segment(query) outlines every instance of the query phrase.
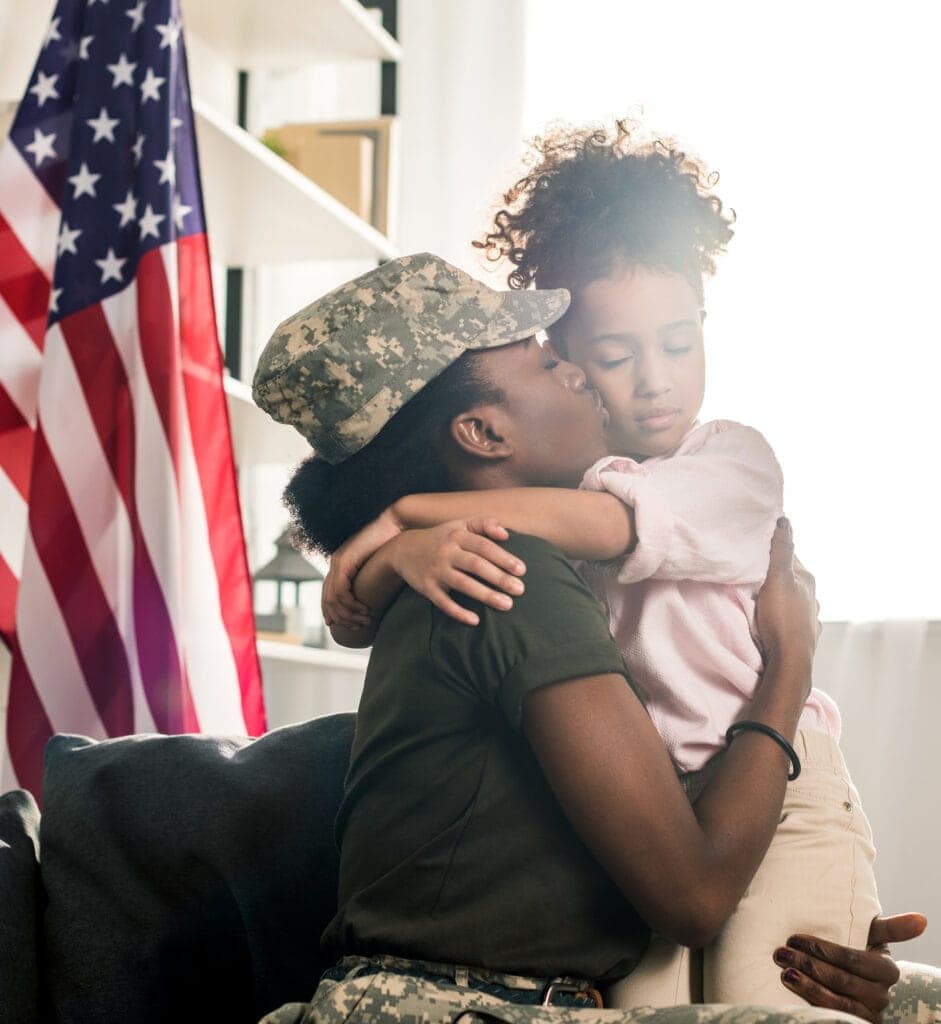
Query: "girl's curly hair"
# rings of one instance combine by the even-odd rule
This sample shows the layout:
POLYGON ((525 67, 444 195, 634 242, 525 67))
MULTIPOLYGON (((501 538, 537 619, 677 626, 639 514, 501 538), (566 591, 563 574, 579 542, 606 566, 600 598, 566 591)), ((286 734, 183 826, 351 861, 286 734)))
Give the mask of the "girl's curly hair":
POLYGON ((575 287, 607 275, 618 261, 684 274, 702 297, 702 277, 715 271, 714 256, 722 252, 733 234, 734 211, 725 209, 720 199, 711 192, 719 180, 698 158, 685 152, 670 138, 643 138, 638 123, 622 118, 611 128, 594 125, 578 127, 558 122, 532 141, 525 159, 529 171, 501 197, 505 207, 495 214, 493 227, 482 240, 472 242, 493 262, 506 258, 515 266, 507 277, 511 289, 575 287))

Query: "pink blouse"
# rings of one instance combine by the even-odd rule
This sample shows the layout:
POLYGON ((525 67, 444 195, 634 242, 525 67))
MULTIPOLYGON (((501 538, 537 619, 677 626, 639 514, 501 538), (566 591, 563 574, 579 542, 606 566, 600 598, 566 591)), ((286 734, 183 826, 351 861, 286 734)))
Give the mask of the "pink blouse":
MULTIPOLYGON (((771 537, 783 507, 783 476, 772 450, 760 432, 731 420, 696 424, 672 455, 649 458, 640 463, 626 457, 608 456, 587 470, 580 488, 611 493, 634 509, 638 541, 631 554, 613 563, 584 567, 589 583, 608 606, 610 627, 636 683, 646 694, 648 711, 680 772, 698 770, 725 745, 724 732, 752 700, 763 662, 755 641, 755 595, 767 573, 771 537)), ((799 728, 826 732, 838 742, 841 729, 840 712, 831 697, 814 688, 800 717, 799 728)))

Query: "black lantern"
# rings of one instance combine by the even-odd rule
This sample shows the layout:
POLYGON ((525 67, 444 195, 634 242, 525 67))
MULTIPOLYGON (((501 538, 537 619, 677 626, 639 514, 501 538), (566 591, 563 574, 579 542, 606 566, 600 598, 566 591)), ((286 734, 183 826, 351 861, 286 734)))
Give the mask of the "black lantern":
MULTIPOLYGON (((304 621, 300 590, 302 583, 322 583, 324 576, 290 541, 290 528, 286 528, 276 541, 276 556, 253 575, 253 592, 257 583, 263 581, 274 581, 277 586, 276 608, 274 612, 255 614, 256 630, 296 637, 298 642, 304 638, 304 621), (284 604, 282 596, 282 587, 286 584, 294 584, 294 604, 284 604)), ((325 639, 324 623, 317 601, 316 622, 309 642, 322 647, 325 639)))

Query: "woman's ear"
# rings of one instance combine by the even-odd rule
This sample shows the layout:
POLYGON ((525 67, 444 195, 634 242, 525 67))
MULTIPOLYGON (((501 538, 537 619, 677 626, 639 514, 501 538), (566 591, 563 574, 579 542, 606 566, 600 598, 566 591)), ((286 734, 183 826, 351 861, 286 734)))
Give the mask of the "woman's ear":
POLYGON ((513 456, 513 448, 506 435, 502 416, 495 406, 481 406, 462 413, 452 419, 450 426, 450 438, 462 453, 476 459, 493 460, 502 460, 513 456))

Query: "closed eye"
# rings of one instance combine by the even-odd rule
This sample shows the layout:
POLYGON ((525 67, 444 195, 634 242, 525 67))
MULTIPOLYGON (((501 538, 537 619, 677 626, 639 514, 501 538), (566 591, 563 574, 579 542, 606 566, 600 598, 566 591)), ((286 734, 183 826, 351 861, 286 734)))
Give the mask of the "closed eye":
POLYGON ((603 360, 598 363, 604 369, 611 369, 616 367, 633 359, 633 355, 628 355, 615 360, 603 360))
POLYGON ((682 355, 691 351, 692 345, 681 347, 667 347, 663 350, 670 355, 682 355))
POLYGON ((548 370, 551 370, 558 366, 561 360, 550 360, 545 363, 544 368, 548 370))

